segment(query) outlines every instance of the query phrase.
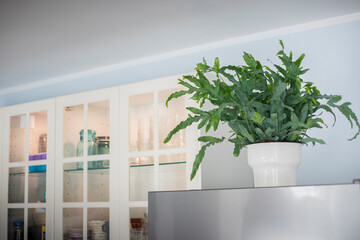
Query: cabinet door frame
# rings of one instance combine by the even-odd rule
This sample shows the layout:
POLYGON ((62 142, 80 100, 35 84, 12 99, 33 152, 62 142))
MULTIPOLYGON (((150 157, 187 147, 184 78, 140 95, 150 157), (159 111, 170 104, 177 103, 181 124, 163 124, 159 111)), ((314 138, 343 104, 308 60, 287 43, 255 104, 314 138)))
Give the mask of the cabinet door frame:
MULTIPOLYGON (((27 239, 28 215, 28 211, 25 210, 31 208, 46 208, 46 232, 47 236, 52 237, 54 233, 54 177, 53 179, 54 171, 55 145, 55 98, 22 104, 3 108, 2 116, 2 141, 1 160, 2 164, 1 173, 1 187, 2 191, 1 200, 1 214, 0 239, 7 239, 8 213, 8 208, 23 208, 24 210, 24 222, 25 240, 27 239), (46 203, 28 203, 28 172, 27 170, 30 165, 28 161, 29 149, 29 126, 26 127, 25 152, 25 157, 24 162, 9 163, 9 156, 10 117, 19 115, 26 114, 27 123, 31 112, 32 113, 41 111, 47 111, 47 158, 45 162, 47 166, 46 173, 46 203), (16 167, 18 166, 24 166, 25 170, 24 203, 8 203, 8 185, 9 175, 8 171, 9 167, 16 167)), ((40 163, 34 165, 42 165, 40 163)))
MULTIPOLYGON (((110 234, 110 239, 117 239, 119 232, 119 228, 115 225, 118 221, 118 207, 119 191, 116 187, 119 180, 119 176, 117 170, 119 167, 119 152, 118 147, 119 143, 118 138, 119 112, 118 87, 109 88, 71 95, 56 98, 56 114, 57 118, 56 137, 56 175, 55 186, 57 190, 55 194, 55 227, 55 239, 63 239, 63 208, 68 208, 77 207, 85 209, 90 208, 104 207, 109 208, 110 234), (80 157, 63 158, 63 148, 64 114, 63 116, 64 107, 84 104, 84 129, 87 129, 87 121, 88 119, 86 113, 88 104, 105 100, 109 100, 110 108, 109 114, 110 126, 110 154, 107 155, 110 162, 109 175, 109 195, 109 202, 87 202, 87 195, 85 194, 87 190, 87 182, 84 181, 83 202, 65 203, 63 201, 63 163, 72 162, 77 158, 83 158, 86 156, 80 157)), ((83 229, 87 229, 87 211, 83 211, 83 229)), ((89 156, 94 159, 101 158, 101 155, 89 156)), ((84 179, 87 179, 87 171, 84 171, 84 179)), ((84 163, 84 170, 87 165, 84 163)))
MULTIPOLYGON (((120 146, 121 158, 119 171, 121 176, 120 183, 121 192, 120 203, 120 230, 121 234, 120 239, 130 239, 129 233, 130 225, 130 216, 129 212, 130 208, 139 207, 148 207, 148 201, 130 201, 129 189, 129 170, 130 168, 129 159, 132 155, 129 150, 129 97, 131 96, 149 93, 154 93, 154 105, 153 109, 154 113, 153 119, 155 127, 153 131, 154 135, 154 150, 148 152, 153 152, 155 156, 154 161, 154 188, 157 189, 159 160, 158 156, 161 154, 166 154, 177 153, 169 149, 165 149, 159 150, 159 146, 158 122, 158 116, 159 111, 158 102, 158 93, 161 91, 173 89, 179 89, 182 87, 177 84, 179 78, 182 78, 182 75, 169 76, 120 86, 120 112, 126 114, 120 118, 120 142, 122 143, 120 146)), ((200 148, 200 143, 196 140, 200 136, 200 132, 195 125, 186 129, 186 145, 185 149, 186 155, 186 189, 201 189, 201 170, 200 167, 195 178, 190 182, 190 176, 194 159, 200 148)), ((187 107, 191 106, 195 106, 193 102, 186 99, 185 104, 187 107)))

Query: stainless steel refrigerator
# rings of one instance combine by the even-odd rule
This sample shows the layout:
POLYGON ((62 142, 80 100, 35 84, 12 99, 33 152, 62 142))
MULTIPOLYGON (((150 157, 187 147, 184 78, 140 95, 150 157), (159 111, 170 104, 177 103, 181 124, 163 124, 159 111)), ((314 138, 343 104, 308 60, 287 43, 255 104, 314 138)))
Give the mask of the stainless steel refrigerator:
POLYGON ((329 185, 262 188, 232 189, 204 190, 164 192, 149 192, 149 240, 231 240, 235 239, 256 240, 360 240, 360 184, 345 184, 341 185, 329 185))

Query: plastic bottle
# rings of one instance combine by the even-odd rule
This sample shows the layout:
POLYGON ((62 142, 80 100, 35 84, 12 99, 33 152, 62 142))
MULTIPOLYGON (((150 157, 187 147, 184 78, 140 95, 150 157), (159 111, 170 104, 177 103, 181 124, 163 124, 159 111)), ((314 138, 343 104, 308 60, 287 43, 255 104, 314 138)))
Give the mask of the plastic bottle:
POLYGON ((24 238, 24 222, 18 221, 14 221, 16 222, 13 222, 14 240, 23 240, 24 238))

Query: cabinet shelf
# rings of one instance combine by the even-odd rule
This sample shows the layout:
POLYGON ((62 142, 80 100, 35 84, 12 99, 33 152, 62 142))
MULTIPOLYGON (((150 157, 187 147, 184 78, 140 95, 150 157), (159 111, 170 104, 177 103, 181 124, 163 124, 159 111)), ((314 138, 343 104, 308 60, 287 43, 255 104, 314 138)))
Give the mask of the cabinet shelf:
MULTIPOLYGON (((32 177, 30 176, 34 176, 34 174, 46 174, 46 171, 38 171, 36 172, 29 172, 29 176, 32 177)), ((19 172, 17 173, 11 173, 8 175, 13 176, 21 176, 26 174, 23 172, 19 172)))
MULTIPOLYGON (((181 161, 183 162, 176 162, 162 163, 158 164, 161 166, 166 165, 172 165, 183 164, 187 162, 185 161, 181 161)), ((154 166, 154 164, 140 164, 138 165, 130 165, 131 168, 138 167, 145 167, 154 166)))
MULTIPOLYGON (((89 168, 88 171, 101 170, 106 170, 110 168, 108 167, 102 167, 100 168, 89 168)), ((69 169, 63 171, 65 172, 72 172, 83 171, 84 169, 82 168, 80 169, 69 169)))

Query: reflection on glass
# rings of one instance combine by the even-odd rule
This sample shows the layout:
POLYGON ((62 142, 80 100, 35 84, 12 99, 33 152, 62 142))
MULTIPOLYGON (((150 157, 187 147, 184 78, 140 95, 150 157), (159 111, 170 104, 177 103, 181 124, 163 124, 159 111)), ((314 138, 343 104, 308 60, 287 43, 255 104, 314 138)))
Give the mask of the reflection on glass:
MULTIPOLYGON (((63 155, 65 158, 68 157, 75 157, 76 155, 77 148, 78 144, 82 139, 80 137, 80 131, 84 129, 84 106, 82 105, 77 105, 75 106, 69 106, 64 108, 64 143, 63 155)), ((77 156, 81 156, 83 155, 79 155, 77 156)))
POLYGON ((109 225, 109 208, 88 208, 88 230, 90 230, 90 239, 109 239, 110 228, 109 225))
POLYGON ((178 190, 186 190, 186 154, 171 154, 169 155, 160 155, 159 160, 160 160, 159 173, 159 191, 178 190))
POLYGON ((88 164, 88 201, 91 202, 108 202, 109 200, 109 160, 104 160, 100 161, 89 161, 88 164))
POLYGON ((21 162, 25 161, 25 155, 26 133, 26 116, 24 113, 23 115, 15 116, 10 117, 10 139, 9 144, 10 142, 9 149, 9 161, 12 162, 21 162))
POLYGON ((46 209, 44 208, 29 208, 28 213, 28 239, 39 240, 45 239, 46 237, 46 209))
POLYGON ((153 149, 153 96, 153 94, 151 93, 146 94, 131 96, 129 100, 129 121, 130 125, 129 132, 130 139, 129 140, 130 152, 138 151, 151 150, 153 149))
POLYGON ((148 237, 148 209, 139 207, 137 208, 130 208, 130 213, 129 211, 130 219, 130 239, 139 240, 147 239, 148 237))
POLYGON ((8 202, 11 203, 24 203, 24 192, 25 176, 24 171, 25 173, 25 167, 12 167, 14 168, 9 168, 9 173, 8 198, 8 202))
MULTIPOLYGON (((130 201, 147 201, 148 197, 148 192, 154 189, 154 176, 153 157, 142 157, 144 158, 139 158, 139 163, 146 164, 150 164, 147 166, 141 165, 135 166, 137 165, 133 165, 133 167, 130 167, 130 201), (144 162, 140 162, 140 159, 144 160, 142 161, 144 162)), ((132 165, 131 161, 138 158, 130 158, 130 165, 132 165)))
POLYGON ((8 210, 8 240, 19 239, 24 239, 24 209, 22 208, 11 208, 9 209, 8 210), (16 234, 15 232, 16 229, 16 234), (17 237, 19 238, 14 238, 17 237))
POLYGON ((153 165, 154 163, 153 157, 132 157, 134 158, 130 158, 129 162, 131 167, 135 167, 144 166, 153 165))
POLYGON ((47 111, 42 111, 40 112, 32 113, 30 114, 29 137, 29 161, 40 160, 45 160, 47 156, 46 151, 47 153, 47 111))
MULTIPOLYGON (((83 209, 81 208, 64 208, 63 211, 63 229, 64 239, 83 239, 83 209)), ((89 237, 89 232, 88 235, 89 237)))
POLYGON ((46 202, 46 165, 36 165, 34 166, 29 166, 29 181, 28 198, 28 202, 31 203, 42 202, 46 202))
POLYGON ((159 94, 159 149, 172 148, 176 148, 185 147, 186 139, 186 134, 185 130, 180 130, 177 134, 173 135, 171 140, 166 144, 163 143, 169 132, 174 129, 177 124, 186 119, 185 97, 181 97, 179 98, 173 99, 168 103, 168 107, 166 107, 166 101, 170 94, 177 90, 173 89, 172 90, 160 91, 159 94))
POLYGON ((110 116, 109 112, 110 108, 110 104, 109 100, 104 101, 91 103, 88 106, 88 128, 93 130, 95 133, 92 138, 90 142, 88 142, 94 149, 88 147, 88 155, 109 154, 110 150, 109 145, 110 147, 110 116))
POLYGON ((81 162, 74 162, 72 163, 64 163, 63 184, 63 201, 66 202, 82 202, 83 200, 83 163, 81 162))

